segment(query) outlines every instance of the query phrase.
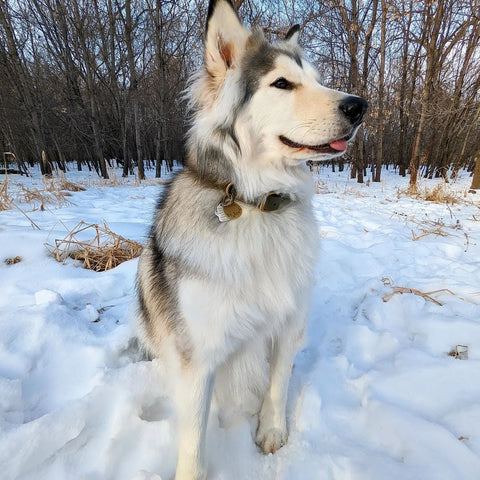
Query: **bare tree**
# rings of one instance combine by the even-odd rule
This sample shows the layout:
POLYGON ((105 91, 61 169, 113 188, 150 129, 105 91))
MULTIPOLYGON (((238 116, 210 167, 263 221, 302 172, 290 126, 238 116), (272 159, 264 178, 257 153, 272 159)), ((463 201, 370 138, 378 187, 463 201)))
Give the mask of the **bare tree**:
POLYGON ((136 27, 133 22, 132 13, 132 7, 131 0, 125 0, 124 7, 125 11, 123 15, 123 10, 117 1, 118 10, 124 22, 125 42, 126 46, 129 75, 129 104, 133 110, 133 127, 135 139, 136 151, 136 160, 139 178, 141 180, 145 179, 143 156, 140 111, 138 96, 138 78, 135 54, 134 51, 134 31, 136 27))
MULTIPOLYGON (((186 114, 182 94, 189 74, 199 66, 207 3, 202 0, 141 0, 137 2, 114 0, 26 0, 22 2, 3 0, 0 4, 0 148, 14 154, 19 162, 40 163, 44 174, 49 174, 53 166, 65 168, 67 161, 75 160, 79 169, 85 164, 107 177, 107 163, 113 159, 122 164, 124 175, 133 174, 133 165, 138 165, 140 179, 153 166, 158 177, 164 162, 171 168, 174 159, 182 160, 186 114)), ((453 178, 461 168, 473 169, 480 144, 480 127, 478 123, 480 78, 480 4, 475 0, 398 1, 386 0, 311 2, 304 0, 236 0, 245 22, 263 25, 267 36, 283 35, 293 23, 299 23, 303 30, 301 40, 310 59, 320 70, 324 85, 365 96, 370 104, 370 110, 353 150, 345 158, 352 161, 352 175, 362 182, 368 166, 372 167, 373 180, 379 180, 382 166, 395 165, 403 176, 409 164, 413 184, 419 170, 424 175, 444 175, 451 168, 453 178)))
MULTIPOLYGON (((14 28, 8 2, 6 0, 0 4, 0 24, 3 29, 4 36, 6 44, 2 45, 3 56, 9 60, 6 62, 7 78, 12 89, 17 95, 23 111, 22 114, 28 121, 30 135, 34 143, 34 154, 36 158, 40 163, 43 175, 51 175, 52 171, 52 166, 47 156, 47 146, 41 123, 41 114, 38 109, 39 102, 37 96, 38 95, 34 87, 31 75, 28 69, 26 58, 18 47, 22 42, 18 41, 14 28)), ((26 41, 31 38, 32 33, 29 28, 25 33, 27 34, 26 41)))
POLYGON ((475 167, 474 169, 472 183, 470 189, 475 190, 480 189, 480 151, 478 151, 476 155, 475 162, 475 167))
POLYGON ((388 8, 388 4, 386 0, 381 0, 381 28, 380 51, 380 58, 378 84, 378 89, 377 110, 378 108, 377 121, 378 125, 377 130, 377 143, 375 169, 373 180, 376 182, 380 182, 381 176, 381 171, 383 160, 383 151, 385 108, 384 102, 385 84, 386 43, 386 32, 388 8))
POLYGON ((465 3, 452 0, 439 0, 435 2, 427 2, 424 7, 423 26, 419 41, 425 50, 425 69, 424 84, 420 100, 420 117, 413 144, 410 165, 410 188, 415 190, 417 185, 417 177, 421 155, 424 159, 428 155, 431 146, 425 145, 425 134, 427 119, 431 111, 431 107, 434 103, 433 96, 438 86, 440 73, 453 49, 462 38, 475 20, 460 9, 466 7, 465 3))

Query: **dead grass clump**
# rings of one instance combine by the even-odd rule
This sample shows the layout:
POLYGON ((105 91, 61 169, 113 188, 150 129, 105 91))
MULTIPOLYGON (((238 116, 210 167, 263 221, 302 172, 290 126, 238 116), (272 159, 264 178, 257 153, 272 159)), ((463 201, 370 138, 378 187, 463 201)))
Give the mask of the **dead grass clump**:
POLYGON ((465 238, 465 251, 467 251, 470 244, 469 237, 466 231, 463 230, 463 226, 459 222, 458 218, 454 224, 446 224, 441 220, 434 221, 430 220, 424 220, 420 222, 413 220, 412 221, 421 227, 421 232, 417 234, 412 230, 412 240, 417 241, 430 235, 445 237, 450 236, 454 237, 458 237, 459 235, 455 233, 452 233, 452 231, 457 231, 462 233, 465 238), (448 228, 448 231, 444 230, 448 228))
POLYGON ((81 191, 85 191, 87 189, 86 188, 82 186, 68 180, 64 179, 61 181, 60 188, 63 190, 75 192, 81 191))
MULTIPOLYGON (((443 237, 451 236, 455 238, 461 236, 453 231, 461 232, 465 238, 466 248, 465 252, 470 244, 468 235, 464 230, 462 225, 458 219, 453 223, 447 223, 442 219, 432 220, 428 218, 424 218, 419 220, 402 212, 394 212, 392 216, 395 216, 401 219, 406 223, 410 222, 420 227, 419 233, 416 233, 412 228, 411 232, 413 241, 418 241, 428 236, 433 235, 443 237)), ((449 207, 451 215, 452 217, 453 215, 449 207)))
POLYGON ((86 188, 71 181, 67 180, 63 171, 59 176, 51 179, 44 178, 43 182, 44 184, 44 190, 51 192, 55 194, 61 192, 72 192, 85 191, 86 188))
MULTIPOLYGON (((81 191, 86 189, 81 186, 69 181, 64 177, 60 177, 53 179, 43 179, 43 189, 32 188, 28 188, 20 184, 20 190, 16 195, 20 202, 24 202, 31 205, 34 210, 39 209, 44 211, 47 205, 55 205, 59 207, 65 206, 71 203, 65 198, 71 196, 70 191, 81 191)), ((16 206, 12 198, 8 192, 8 176, 0 186, 0 211, 9 209, 16 206)))
MULTIPOLYGON (((108 178, 106 179, 100 176, 96 177, 89 177, 87 183, 87 187, 116 187, 122 185, 129 185, 129 177, 118 176, 116 170, 109 167, 107 167, 108 178)), ((137 176, 135 174, 135 185, 137 184, 138 180, 137 176)))
POLYGON ((416 185, 411 185, 406 189, 401 189, 397 188, 397 197, 399 198, 404 195, 420 200, 428 201, 440 204, 447 204, 468 203, 461 195, 457 195, 449 190, 447 182, 436 184, 433 188, 424 187, 423 191, 416 185))
POLYGON ((440 306, 444 305, 443 304, 431 296, 438 293, 445 292, 450 294, 455 295, 454 293, 447 289, 441 289, 429 292, 422 292, 419 290, 411 288, 396 286, 394 286, 392 280, 388 278, 382 278, 383 284, 392 288, 392 292, 388 293, 381 298, 385 302, 389 301, 395 294, 413 294, 419 296, 440 306))
POLYGON ((397 198, 402 198, 400 197, 406 196, 417 199, 421 199, 417 185, 411 185, 407 188, 405 188, 395 187, 397 198))
POLYGON ((11 265, 16 264, 22 261, 23 260, 22 257, 18 256, 16 256, 14 257, 8 258, 4 260, 4 263, 7 265, 11 265))
POLYGON ((365 198, 371 196, 369 195, 361 192, 354 187, 345 186, 345 188, 343 191, 343 195, 352 195, 358 198, 365 198))
POLYGON ((143 248, 139 243, 125 238, 112 232, 105 223, 102 227, 97 224, 88 224, 82 221, 78 224, 61 240, 55 240, 55 247, 46 245, 58 262, 65 262, 67 258, 72 258, 76 261, 82 261, 82 267, 99 272, 111 269, 128 260, 135 258, 139 256, 143 248))
POLYGON ((315 182, 315 193, 318 194, 326 194, 331 193, 329 189, 327 184, 323 181, 319 179, 318 178, 315 182))
POLYGON ((423 197, 426 201, 430 201, 436 203, 440 203, 454 204, 459 203, 460 199, 448 191, 447 188, 446 183, 440 183, 431 189, 425 188, 424 196, 423 197))
POLYGON ((46 191, 48 190, 30 189, 25 187, 21 184, 21 189, 20 196, 23 201, 27 203, 32 205, 34 209, 38 208, 42 211, 45 211, 45 206, 49 204, 58 206, 59 207, 65 206, 69 204, 68 200, 65 198, 72 194, 58 190, 46 191))
POLYGON ((123 177, 118 169, 113 169, 107 166, 107 170, 109 178, 105 179, 99 176, 94 178, 89 178, 86 184, 89 187, 112 187, 123 186, 140 187, 162 185, 170 183, 162 178, 150 177, 140 180, 137 174, 126 176, 128 177, 123 177))
POLYGON ((0 187, 0 211, 2 211, 6 210, 10 208, 13 200, 12 199, 8 193, 8 178, 6 177, 2 183, 0 187))
POLYGON ((419 190, 418 189, 417 185, 413 184, 415 185, 409 185, 405 192, 408 196, 416 198, 420 198, 419 190))

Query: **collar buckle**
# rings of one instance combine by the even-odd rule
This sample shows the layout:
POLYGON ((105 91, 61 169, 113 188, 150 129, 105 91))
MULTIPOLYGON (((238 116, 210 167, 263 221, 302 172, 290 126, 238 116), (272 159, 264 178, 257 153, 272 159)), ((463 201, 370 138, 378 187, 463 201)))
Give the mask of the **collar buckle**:
POLYGON ((289 198, 274 192, 270 192, 263 196, 258 206, 259 209, 264 212, 270 212, 278 210, 286 200, 289 200, 289 198))

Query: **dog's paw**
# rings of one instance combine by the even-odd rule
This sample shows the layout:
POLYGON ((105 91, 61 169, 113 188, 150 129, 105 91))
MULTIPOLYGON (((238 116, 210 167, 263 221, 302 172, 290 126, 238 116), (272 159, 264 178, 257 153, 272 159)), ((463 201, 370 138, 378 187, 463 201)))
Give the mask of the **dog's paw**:
POLYGON ((274 453, 283 446, 287 443, 288 433, 286 429, 275 428, 263 429, 260 426, 257 432, 256 439, 256 443, 259 448, 266 454, 270 453, 274 453))

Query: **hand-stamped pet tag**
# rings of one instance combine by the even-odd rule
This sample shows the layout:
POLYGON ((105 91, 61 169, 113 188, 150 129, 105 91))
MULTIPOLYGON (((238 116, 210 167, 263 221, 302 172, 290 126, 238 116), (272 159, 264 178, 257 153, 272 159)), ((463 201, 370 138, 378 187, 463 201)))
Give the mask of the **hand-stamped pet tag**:
POLYGON ((228 205, 224 205, 221 201, 217 206, 215 212, 216 215, 221 222, 226 222, 230 220, 236 219, 240 217, 242 213, 242 208, 236 203, 232 203, 228 205))
POLYGON ((235 202, 235 198, 236 192, 234 187, 231 182, 226 188, 226 194, 222 201, 216 206, 215 213, 218 218, 220 222, 225 222, 239 218, 242 214, 242 209, 240 205, 235 202))

